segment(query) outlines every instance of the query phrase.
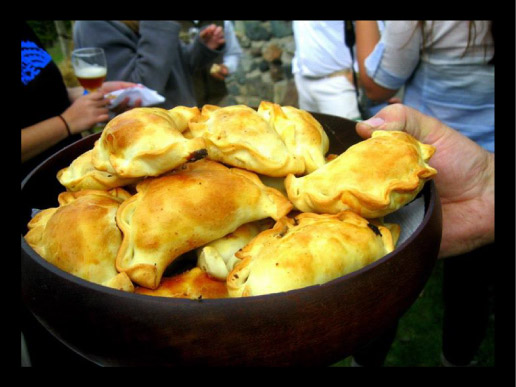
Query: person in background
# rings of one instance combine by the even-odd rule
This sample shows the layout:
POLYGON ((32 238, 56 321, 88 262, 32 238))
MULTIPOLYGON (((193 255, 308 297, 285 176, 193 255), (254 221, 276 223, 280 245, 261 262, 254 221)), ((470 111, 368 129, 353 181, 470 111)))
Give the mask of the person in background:
POLYGON ((360 80, 368 98, 376 102, 386 101, 396 93, 400 88, 404 87, 403 103, 436 118, 475 141, 489 151, 494 153, 494 37, 491 21, 386 21, 384 30, 381 36, 376 21, 356 21, 356 46, 360 80))
POLYGON ((182 42, 179 37, 181 26, 178 21, 143 21, 81 21, 74 22, 73 37, 75 47, 100 47, 104 49, 106 56, 108 69, 107 80, 117 79, 142 84, 165 97, 165 102, 155 106, 170 109, 179 105, 192 107, 197 105, 193 83, 193 73, 198 68, 209 65, 219 58, 224 52, 225 40, 222 27, 211 24, 201 30, 198 36, 192 43, 187 45, 182 42))
MULTIPOLYGON (((21 37, 21 94, 24 104, 28 107, 20 117, 21 121, 21 180, 41 162, 59 150, 81 138, 81 132, 90 129, 96 124, 107 120, 109 111, 107 107, 109 100, 103 95, 115 90, 136 86, 132 83, 116 81, 106 82, 99 91, 84 96, 82 87, 67 88, 58 68, 36 35, 26 22, 22 22, 21 37)), ((119 107, 117 113, 130 108, 125 100, 119 107)))
POLYGON ((187 44, 191 43, 198 35, 200 30, 204 27, 211 24, 222 26, 224 30, 225 44, 223 52, 223 56, 218 58, 211 66, 204 66, 196 70, 193 75, 194 83, 194 90, 197 101, 197 106, 200 108, 206 104, 210 104, 220 106, 226 106, 225 98, 228 94, 225 79, 236 71, 243 53, 237 38, 235 34, 232 22, 227 20, 223 21, 199 20, 180 20, 181 32, 180 36, 183 42, 187 44))
MULTIPOLYGON (((368 97, 359 83, 360 94, 359 97, 359 103, 362 108, 361 113, 364 120, 372 117, 382 109, 389 104, 397 103, 401 103, 403 99, 399 98, 403 95, 403 88, 400 88, 397 93, 386 101, 374 101, 368 98, 368 97)), ((376 20, 380 37, 385 27, 385 21, 381 20, 376 20)), ((357 75, 358 80, 360 75, 357 75)))
MULTIPOLYGON (((21 177, 22 181, 36 166, 62 148, 81 139, 81 132, 90 128, 96 124, 107 120, 109 99, 104 98, 105 93, 136 85, 129 82, 107 81, 100 91, 84 95, 81 87, 67 89, 59 69, 37 36, 24 20, 21 26, 21 97, 27 107, 21 115, 21 177)), ((22 366, 46 366, 91 365, 87 361, 67 348, 49 333, 21 302, 20 309, 21 313, 22 359, 22 366)), ((121 112, 133 107, 125 99, 116 111, 121 112)))
MULTIPOLYGON (((489 21, 387 21, 381 37, 375 21, 356 21, 356 45, 360 79, 368 98, 375 101, 385 101, 392 97, 400 88, 404 87, 403 103, 433 118, 458 131, 494 155, 494 41, 493 24, 489 21)), ((444 306, 442 351, 441 358, 444 366, 464 366, 472 364, 475 355, 485 335, 488 318, 489 295, 491 284, 490 265, 485 265, 485 259, 494 255, 494 230, 489 227, 474 240, 467 238, 463 241, 467 249, 463 251, 457 238, 453 244, 443 246, 446 259, 443 264, 443 286, 444 306), (482 243, 486 237, 492 243, 482 243)), ((443 185, 439 191, 443 205, 444 216, 462 223, 462 227, 475 231, 474 223, 494 225, 494 211, 480 214, 485 218, 471 218, 470 214, 477 214, 474 201, 465 201, 461 212, 447 214, 444 209, 458 207, 446 206, 449 195, 467 194, 465 188, 469 186, 472 194, 478 189, 469 183, 468 186, 452 185, 454 191, 447 191, 447 185, 443 185), (464 217, 470 220, 464 223, 464 217)), ((453 152, 446 148, 448 131, 445 136, 439 139, 434 137, 438 153, 449 152, 451 165, 442 165, 443 171, 466 166, 470 167, 468 175, 472 182, 478 182, 478 174, 483 172, 482 164, 469 161, 466 149, 455 147, 453 152)), ((443 235, 455 232, 457 224, 449 222, 444 224, 443 235)), ((436 128, 436 134, 430 133, 428 139, 443 133, 436 128)))
POLYGON ((333 115, 354 120, 361 118, 355 88, 353 84, 353 78, 352 65, 358 70, 345 43, 345 29, 344 21, 330 20, 324 21, 294 20, 292 25, 295 43, 295 53, 292 63, 292 69, 299 98, 299 108, 309 111, 333 115))

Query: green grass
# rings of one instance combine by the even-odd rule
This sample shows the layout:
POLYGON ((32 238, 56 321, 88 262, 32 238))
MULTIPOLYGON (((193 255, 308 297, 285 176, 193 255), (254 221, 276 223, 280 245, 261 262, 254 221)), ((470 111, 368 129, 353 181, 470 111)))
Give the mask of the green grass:
MULTIPOLYGON (((384 367, 437 367, 441 366, 440 356, 441 352, 442 326, 443 311, 442 290, 443 261, 439 259, 432 274, 419 297, 407 312, 400 319, 396 337, 384 363, 384 367)), ((494 314, 491 312, 486 336, 475 358, 476 367, 494 367, 494 314)), ((337 367, 347 367, 351 365, 351 358, 349 357, 333 365, 337 367)))

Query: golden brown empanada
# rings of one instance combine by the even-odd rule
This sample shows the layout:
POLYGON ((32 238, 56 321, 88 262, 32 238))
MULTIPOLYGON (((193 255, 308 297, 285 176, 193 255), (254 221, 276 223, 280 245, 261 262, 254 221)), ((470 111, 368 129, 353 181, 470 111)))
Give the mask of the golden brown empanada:
POLYGON ((262 231, 273 226, 273 221, 269 219, 260 221, 247 223, 239 227, 233 232, 200 248, 196 252, 198 257, 197 266, 214 278, 225 281, 227 276, 239 259, 235 257, 235 253, 237 252, 253 239, 257 235, 262 231))
POLYGON ((178 130, 183 134, 189 127, 189 122, 199 117, 201 113, 198 107, 177 106, 167 111, 168 113, 173 119, 178 130))
POLYGON ((240 251, 235 255, 241 259, 227 277, 228 292, 230 297, 253 296, 287 291, 324 283, 368 265, 394 250, 400 230, 398 225, 376 226, 353 212, 345 211, 335 215, 302 213, 293 218, 286 217, 278 221, 273 228, 262 232, 240 251))
POLYGON ((371 138, 353 145, 336 158, 307 176, 297 178, 293 175, 286 176, 285 185, 288 196, 296 208, 304 212, 329 213, 333 214, 345 210, 351 210, 367 218, 382 217, 397 210, 415 198, 423 187, 425 182, 438 172, 426 163, 435 151, 435 147, 421 143, 405 132, 393 131, 374 131, 371 138))
POLYGON ((205 159, 186 164, 169 174, 155 178, 149 178, 137 184, 137 194, 122 204, 117 212, 117 222, 124 235, 123 241, 117 259, 117 269, 127 273, 132 280, 142 286, 153 289, 158 286, 164 271, 168 265, 181 255, 222 237, 234 231, 243 224, 269 217, 277 219, 287 214, 292 208, 292 204, 278 191, 263 185, 256 174, 236 168, 230 168, 211 160, 205 159))
POLYGON ((188 128, 188 121, 200 114, 199 109, 181 106, 169 110, 149 107, 131 109, 117 116, 108 122, 93 150, 92 161, 96 169, 118 174, 119 176, 128 178, 132 177, 157 176, 173 169, 190 160, 204 157, 206 153, 204 140, 200 138, 187 139, 181 134, 188 128))
POLYGON ((303 161, 304 167, 302 174, 309 173, 326 164, 325 155, 328 151, 329 147, 329 139, 322 126, 311 114, 306 111, 290 106, 281 106, 277 104, 266 101, 262 101, 259 106, 257 112, 265 118, 273 126, 284 142, 290 154, 303 161))
POLYGON ((191 133, 194 138, 205 138, 208 151, 208 158, 233 166, 270 176, 285 176, 289 173, 300 174, 305 170, 303 160, 290 153, 286 145, 281 137, 265 118, 252 108, 244 105, 236 105, 224 107, 219 107, 212 105, 204 105, 199 118, 191 120, 189 127, 191 133))
POLYGON ((86 190, 75 192, 65 192, 58 195, 59 207, 42 210, 27 224, 29 230, 25 236, 27 243, 43 258, 64 271, 89 281, 106 286, 130 292, 134 290, 133 284, 125 273, 120 273, 116 270, 115 263, 117 253, 122 241, 122 235, 116 224, 115 218, 117 209, 122 202, 131 196, 122 189, 118 188, 109 191, 91 190, 86 190))
POLYGON ((142 287, 135 287, 135 293, 144 295, 177 298, 185 298, 198 300, 201 299, 227 298, 228 294, 225 281, 221 281, 214 278, 197 267, 183 273, 169 277, 163 277, 158 288, 153 290, 142 287))
POLYGON ((136 183, 140 178, 122 178, 115 173, 97 170, 93 165, 92 160, 92 156, 93 150, 89 150, 78 157, 67 167, 60 170, 57 174, 57 179, 68 191, 91 190, 107 190, 118 187, 122 187, 127 185, 136 183))

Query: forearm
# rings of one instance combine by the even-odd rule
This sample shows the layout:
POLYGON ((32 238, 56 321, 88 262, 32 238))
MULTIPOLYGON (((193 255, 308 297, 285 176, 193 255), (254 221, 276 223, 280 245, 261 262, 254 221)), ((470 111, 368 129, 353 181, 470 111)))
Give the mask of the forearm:
MULTIPOLYGON (((358 19, 355 23, 356 39, 356 53, 359 69, 360 74, 366 74, 364 63, 365 59, 371 54, 380 39, 380 33, 378 29, 376 21, 358 21, 358 19)), ((369 77, 365 80, 371 81, 369 77)))
POLYGON ((56 116, 21 130, 21 159, 22 163, 36 156, 65 138, 68 137, 68 133, 65 124, 60 118, 56 116))
POLYGON ((84 88, 80 86, 76 86, 78 87, 68 87, 67 89, 69 98, 71 103, 72 103, 83 95, 84 95, 84 88))
POLYGON ((376 21, 356 21, 355 25, 356 37, 356 52, 361 84, 368 98, 374 101, 385 101, 387 100, 396 94, 397 90, 388 89, 377 84, 367 73, 365 66, 365 61, 367 58, 373 51, 380 38, 380 34, 377 23, 376 21))

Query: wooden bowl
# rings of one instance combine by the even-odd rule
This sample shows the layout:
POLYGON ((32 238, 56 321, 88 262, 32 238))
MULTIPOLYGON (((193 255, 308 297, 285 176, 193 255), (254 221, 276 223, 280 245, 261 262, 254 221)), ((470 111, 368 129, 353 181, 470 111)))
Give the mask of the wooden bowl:
MULTIPOLYGON (((440 243, 442 225, 440 201, 434 182, 428 182, 422 192, 425 204, 425 217, 415 232, 393 252, 362 269, 324 284, 278 294, 235 299, 205 299, 201 301, 147 296, 126 293, 91 283, 62 271, 42 259, 23 239, 32 208, 42 209, 57 206, 57 194, 65 190, 56 179, 56 171, 67 166, 78 156, 92 147, 99 134, 85 138, 60 151, 42 163, 22 182, 21 237, 21 265, 22 299, 39 321, 56 337, 69 347, 96 364, 107 366, 181 366, 185 365, 236 366, 313 366, 330 365, 350 355, 358 348, 381 334, 401 317, 417 298, 429 277, 436 261, 440 243)), ((332 153, 341 153, 351 145, 361 140, 355 132, 355 122, 332 116, 314 113, 315 118, 323 125, 330 139, 332 153)))

